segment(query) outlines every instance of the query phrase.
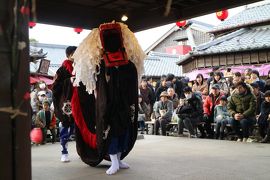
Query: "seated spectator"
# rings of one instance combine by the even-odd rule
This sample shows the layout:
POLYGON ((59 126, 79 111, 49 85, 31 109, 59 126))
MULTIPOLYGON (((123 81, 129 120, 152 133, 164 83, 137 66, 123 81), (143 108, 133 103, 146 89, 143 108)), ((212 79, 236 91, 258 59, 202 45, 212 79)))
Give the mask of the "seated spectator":
POLYGON ((50 105, 48 100, 44 100, 43 103, 43 109, 38 112, 36 118, 36 123, 35 123, 37 127, 40 127, 43 133, 43 140, 42 144, 45 144, 46 142, 47 133, 47 129, 50 130, 50 131, 52 135, 52 143, 55 143, 56 137, 56 131, 55 133, 56 127, 56 118, 53 111, 50 110, 50 105))
POLYGON ((238 89, 238 93, 233 94, 230 98, 228 105, 228 110, 233 119, 232 122, 232 127, 233 129, 236 133, 238 137, 238 142, 242 142, 240 141, 247 142, 249 135, 249 130, 251 126, 255 123, 256 107, 256 98, 247 84, 243 82, 239 82, 238 84, 237 82, 236 88, 238 89), (242 133, 240 132, 240 128, 242 129, 242 133))
POLYGON ((256 115, 259 115, 261 110, 261 105, 264 100, 265 100, 264 95, 265 94, 261 92, 259 86, 256 82, 252 83, 249 85, 252 87, 253 93, 256 97, 257 102, 256 105, 256 115))
POLYGON ((185 87, 183 91, 186 98, 186 102, 180 104, 176 111, 179 117, 178 126, 178 133, 181 137, 183 134, 184 125, 185 126, 187 130, 188 128, 190 138, 195 138, 196 136, 194 129, 194 128, 200 121, 202 117, 202 102, 200 98, 195 95, 190 87, 185 87))
MULTIPOLYGON (((203 119, 205 123, 205 126, 204 126, 207 133, 207 137, 209 138, 213 138, 214 136, 214 132, 211 127, 211 123, 215 122, 214 121, 214 110, 216 106, 220 104, 220 99, 224 94, 220 91, 220 87, 218 84, 214 84, 211 88, 209 96, 207 96, 204 103, 203 104, 204 117, 203 119)), ((204 133, 202 133, 202 136, 204 136, 204 133)))
POLYGON ((258 118, 258 123, 260 136, 263 138, 262 143, 266 143, 270 141, 270 122, 269 124, 270 116, 270 90, 268 90, 267 92, 266 90, 264 97, 265 95, 265 101, 262 103, 261 108, 261 112, 258 118))
POLYGON ((173 109, 176 109, 178 107, 178 103, 179 103, 178 97, 173 88, 172 89, 171 87, 167 89, 168 97, 168 99, 172 101, 173 103, 173 109))
POLYGON ((227 98, 226 96, 222 96, 220 99, 220 104, 215 106, 214 113, 214 121, 216 124, 215 130, 216 134, 215 138, 223 140, 224 138, 224 131, 226 127, 226 125, 232 121, 232 119, 229 114, 227 110, 227 98))
POLYGON ((198 74, 196 77, 195 83, 194 83, 192 87, 192 91, 196 93, 200 93, 202 97, 203 100, 205 100, 205 99, 208 94, 208 86, 206 81, 204 81, 204 78, 202 74, 198 74))
POLYGON ((173 102, 169 100, 168 99, 168 93, 165 91, 163 91, 160 95, 160 101, 157 102, 154 109, 155 111, 155 121, 154 125, 155 129, 155 134, 158 135, 159 135, 159 129, 161 126, 162 135, 165 136, 166 134, 166 127, 171 121, 172 116, 173 112, 173 102))
POLYGON ((226 81, 222 76, 221 72, 215 72, 214 75, 213 81, 210 82, 210 86, 209 90, 211 89, 214 84, 218 84, 220 88, 221 93, 227 95, 229 94, 229 89, 226 81))
POLYGON ((149 110, 146 103, 143 100, 141 95, 139 95, 138 100, 139 104, 138 102, 138 125, 141 132, 143 133, 144 129, 145 129, 145 125, 146 117, 149 113, 149 110))

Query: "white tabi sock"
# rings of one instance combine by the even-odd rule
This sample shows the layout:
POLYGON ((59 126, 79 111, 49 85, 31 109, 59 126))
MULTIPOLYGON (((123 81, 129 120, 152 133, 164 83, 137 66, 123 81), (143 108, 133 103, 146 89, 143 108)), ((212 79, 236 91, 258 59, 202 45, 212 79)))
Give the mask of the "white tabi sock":
POLYGON ((117 156, 117 154, 113 154, 113 155, 110 154, 111 163, 111 167, 106 171, 106 174, 111 175, 115 174, 119 169, 119 164, 117 156))
POLYGON ((120 160, 121 156, 121 152, 120 152, 116 154, 118 155, 117 156, 119 164, 119 168, 122 169, 128 169, 130 167, 127 163, 123 162, 120 160))

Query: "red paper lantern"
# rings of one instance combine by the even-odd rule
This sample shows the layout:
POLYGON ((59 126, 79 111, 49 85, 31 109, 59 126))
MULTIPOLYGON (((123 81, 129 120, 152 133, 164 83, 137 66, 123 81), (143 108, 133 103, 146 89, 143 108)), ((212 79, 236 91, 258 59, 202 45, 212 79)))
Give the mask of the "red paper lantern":
POLYGON ((76 27, 78 28, 74 28, 74 31, 78 34, 79 34, 84 30, 82 28, 76 27))
POLYGON ((40 144, 42 142, 43 138, 42 132, 41 128, 35 128, 31 131, 30 135, 31 141, 37 144, 40 144))
POLYGON ((24 15, 29 15, 30 14, 30 10, 28 6, 22 6, 20 10, 20 12, 24 15))
POLYGON ((182 20, 184 21, 180 21, 176 22, 176 25, 179 27, 184 27, 186 24, 186 20, 182 20))
POLYGON ((28 21, 30 22, 28 24, 30 28, 32 28, 36 26, 36 22, 32 21, 28 21))
POLYGON ((224 21, 228 16, 228 10, 221 10, 223 11, 216 12, 216 15, 219 20, 224 21))

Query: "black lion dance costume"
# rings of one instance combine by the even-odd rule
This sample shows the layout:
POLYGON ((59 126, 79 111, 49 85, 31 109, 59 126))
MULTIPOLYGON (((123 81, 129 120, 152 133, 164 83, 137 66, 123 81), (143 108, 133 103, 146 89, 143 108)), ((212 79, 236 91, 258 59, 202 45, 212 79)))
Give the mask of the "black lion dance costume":
POLYGON ((121 168, 129 168, 128 164, 121 161, 130 152, 133 147, 137 137, 138 96, 138 82, 144 70, 143 63, 145 55, 133 33, 132 33, 125 24, 113 22, 113 23, 102 24, 99 28, 93 29, 78 47, 73 55, 74 61, 74 69, 75 77, 72 100, 71 99, 72 108, 72 112, 75 122, 76 144, 77 151, 83 162, 92 166, 98 165, 103 159, 112 161, 112 166, 105 172, 110 175, 115 173, 121 168))

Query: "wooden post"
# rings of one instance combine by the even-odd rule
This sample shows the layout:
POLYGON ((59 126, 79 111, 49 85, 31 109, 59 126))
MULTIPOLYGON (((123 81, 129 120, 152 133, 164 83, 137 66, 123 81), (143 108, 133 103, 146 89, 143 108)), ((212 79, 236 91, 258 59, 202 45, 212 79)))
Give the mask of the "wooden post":
POLYGON ((31 179, 31 147, 29 135, 31 124, 29 100, 24 100, 24 96, 26 92, 29 92, 29 59, 28 16, 20 14, 20 8, 24 1, 16 0, 0 0, 0 66, 1 67, 0 74, 1 79, 0 92, 0 118, 1 122, 0 135, 0 145, 1 149, 0 158, 0 179, 7 180, 27 180, 31 179), (19 109, 21 113, 27 113, 26 116, 19 115, 15 116, 14 113, 10 113, 15 109, 19 109), (14 9, 17 5, 17 10, 14 14, 14 9))

